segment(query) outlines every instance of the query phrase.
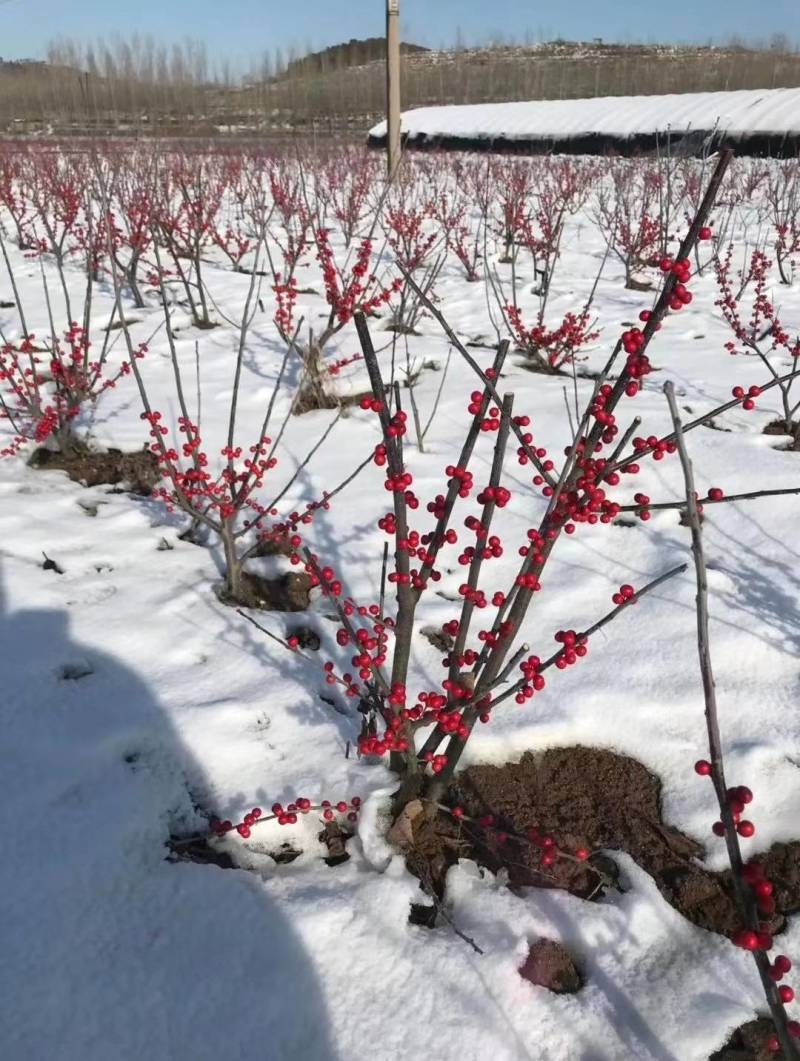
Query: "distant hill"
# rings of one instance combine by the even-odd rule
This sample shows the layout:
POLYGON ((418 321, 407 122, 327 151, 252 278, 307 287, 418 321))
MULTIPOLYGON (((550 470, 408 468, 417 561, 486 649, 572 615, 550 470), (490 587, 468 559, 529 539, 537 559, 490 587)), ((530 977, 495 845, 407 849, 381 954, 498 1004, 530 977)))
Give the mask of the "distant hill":
MULTIPOLYGON (((401 63, 401 89, 403 110, 436 105, 643 95, 800 87, 800 55, 785 40, 776 39, 770 47, 755 47, 733 42, 726 45, 624 44, 595 40, 587 42, 560 40, 529 44, 428 50, 406 45, 401 63)), ((363 129, 372 118, 382 118, 385 105, 384 41, 380 38, 341 45, 341 66, 311 56, 290 65, 284 76, 267 85, 275 111, 295 128, 363 129)))
MULTIPOLYGON (((308 75, 316 75, 330 71, 365 65, 371 62, 383 60, 385 55, 385 40, 382 36, 363 39, 355 39, 314 52, 288 63, 284 76, 293 77, 308 75)), ((413 43, 402 42, 401 47, 401 55, 419 55, 425 53, 429 50, 413 43)))

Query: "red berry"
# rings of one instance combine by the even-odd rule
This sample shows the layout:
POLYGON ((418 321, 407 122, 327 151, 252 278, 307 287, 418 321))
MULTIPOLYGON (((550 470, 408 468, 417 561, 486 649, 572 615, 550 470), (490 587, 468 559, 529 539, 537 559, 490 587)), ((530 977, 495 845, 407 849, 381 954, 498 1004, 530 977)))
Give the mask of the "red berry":
POLYGON ((760 862, 755 861, 744 865, 742 871, 742 877, 746 882, 751 884, 764 877, 764 869, 760 862))
POLYGON ((750 930, 743 929, 736 932, 732 938, 732 941, 736 946, 749 951, 757 950, 759 946, 758 934, 750 930))
POLYGON ((711 487, 708 492, 708 496, 709 500, 715 501, 719 501, 723 498, 724 494, 723 490, 718 487, 711 487))
POLYGON ((694 769, 696 773, 701 776, 709 776, 712 771, 712 766, 710 762, 706 760, 700 760, 695 763, 694 769))
POLYGON ((698 235, 698 239, 702 241, 706 241, 712 239, 712 232, 711 228, 707 226, 704 226, 700 228, 698 235))
POLYGON ((585 861, 589 859, 590 855, 590 851, 586 848, 581 847, 575 850, 575 857, 581 861, 585 861))
POLYGON ((784 974, 789 972, 792 967, 792 962, 786 955, 776 955, 774 962, 774 966, 779 969, 784 974))
POLYGON ((787 1004, 791 1003, 795 997, 794 989, 787 985, 782 985, 777 988, 778 995, 782 1003, 787 1004))
POLYGON ((736 828, 739 835, 745 838, 748 838, 753 836, 755 832, 755 826, 751 821, 743 820, 737 824, 736 828))

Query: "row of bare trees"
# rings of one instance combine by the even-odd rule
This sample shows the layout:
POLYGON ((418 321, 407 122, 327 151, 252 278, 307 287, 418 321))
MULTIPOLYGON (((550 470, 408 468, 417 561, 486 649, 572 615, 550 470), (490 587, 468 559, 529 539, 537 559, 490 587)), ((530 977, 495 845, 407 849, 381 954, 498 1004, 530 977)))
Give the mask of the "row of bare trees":
MULTIPOLYGON (((50 45, 47 63, 0 64, 0 131, 81 133, 120 131, 206 135, 229 131, 250 132, 290 127, 328 130, 357 127, 381 115, 384 103, 384 64, 368 50, 362 62, 352 63, 353 53, 335 49, 313 64, 293 50, 265 52, 245 75, 225 61, 211 61, 203 44, 192 41, 165 47, 146 35, 91 44, 64 40, 50 45)), ((696 48, 595 45, 586 46, 563 43, 530 47, 455 48, 434 53, 406 54, 402 57, 405 106, 439 104, 763 88, 792 87, 800 83, 800 57, 785 43, 769 50, 739 47, 696 48)))

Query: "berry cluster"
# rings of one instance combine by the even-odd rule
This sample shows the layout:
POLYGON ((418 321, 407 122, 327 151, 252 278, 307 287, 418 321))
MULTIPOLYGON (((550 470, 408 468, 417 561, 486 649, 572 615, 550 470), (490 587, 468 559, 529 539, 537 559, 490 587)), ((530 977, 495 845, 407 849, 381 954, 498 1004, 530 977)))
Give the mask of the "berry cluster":
POLYGON ((451 807, 440 804, 439 809, 449 814, 459 822, 465 822, 493 836, 497 843, 505 843, 510 840, 526 844, 539 850, 539 864, 545 869, 551 867, 560 858, 578 862, 587 862, 591 856, 590 849, 581 845, 572 852, 558 846, 554 838, 535 827, 529 827, 523 834, 510 827, 502 827, 494 814, 488 813, 477 818, 467 815, 463 807, 458 805, 451 807))
MULTIPOLYGON (((741 880, 748 892, 756 912, 753 927, 740 928, 731 937, 733 944, 747 951, 770 952, 773 948, 773 936, 769 920, 775 913, 774 885, 767 877, 762 863, 755 858, 742 865, 741 880)), ((752 821, 742 818, 745 808, 753 802, 753 792, 746 786, 736 786, 727 789, 725 795, 726 805, 738 837, 751 838, 755 833, 755 827, 752 821)), ((780 953, 772 959, 768 972, 770 980, 779 985, 776 990, 777 997, 784 1006, 795 999, 795 991, 791 986, 780 983, 793 966, 790 959, 780 953)), ((713 778, 715 772, 711 761, 701 759, 694 764, 697 775, 713 778)), ((723 837, 728 829, 722 820, 713 823, 712 830, 716 836, 723 837)), ((800 1022, 788 1021, 787 1029, 792 1037, 800 1037, 800 1022)), ((781 1048, 777 1036, 771 1036, 767 1047, 775 1053, 781 1048)))
POLYGON ((519 307, 515 305, 507 304, 503 308, 511 330, 520 349, 536 362, 542 362, 551 370, 556 370, 573 362, 583 348, 599 337, 599 331, 592 329, 590 312, 586 309, 578 313, 567 312, 559 325, 552 329, 540 322, 527 329, 524 325, 519 307))
POLYGON ((619 590, 612 595, 612 601, 615 605, 619 606, 630 600, 635 595, 635 591, 634 587, 628 584, 624 584, 619 587, 619 590))
POLYGON ((356 822, 361 804, 361 797, 352 797, 349 802, 344 800, 333 803, 328 800, 323 800, 318 804, 313 804, 307 797, 297 797, 284 807, 281 803, 273 803, 270 814, 264 814, 261 808, 255 807, 244 816, 241 822, 235 824, 230 820, 211 819, 210 824, 212 834, 220 838, 233 831, 237 832, 242 839, 249 839, 253 826, 274 820, 281 826, 294 825, 298 820, 298 815, 306 815, 314 811, 320 811, 323 821, 333 821, 337 813, 345 817, 347 821, 356 822))

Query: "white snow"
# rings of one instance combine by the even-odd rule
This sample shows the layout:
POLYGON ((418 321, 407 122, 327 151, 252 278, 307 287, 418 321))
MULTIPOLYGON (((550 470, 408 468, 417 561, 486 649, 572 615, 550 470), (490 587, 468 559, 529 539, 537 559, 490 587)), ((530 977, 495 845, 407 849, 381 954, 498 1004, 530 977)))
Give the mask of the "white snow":
MULTIPOLYGON (((0 1054, 7 1061, 385 1061, 421 1057, 447 1061, 702 1061, 761 1006, 750 958, 676 914, 631 859, 616 854, 629 889, 595 904, 548 890, 514 894, 469 862, 450 871, 449 915, 485 952, 478 956, 444 924, 434 931, 408 926, 406 913, 419 888, 382 836, 382 810, 393 783, 387 769, 344 756, 360 720, 321 701, 321 673, 262 637, 212 593, 221 568, 218 552, 178 539, 186 523, 150 500, 74 483, 11 458, 0 463, 0 778, 2 948, 0 1054), (205 829, 195 803, 228 818, 301 795, 335 800, 359 794, 366 802, 348 864, 326 867, 312 817, 290 829, 262 826, 248 843, 228 841, 246 871, 165 862, 169 831, 205 829), (574 997, 556 997, 517 976, 529 942, 541 935, 562 939, 577 955, 588 985, 574 997), (278 838, 304 849, 298 861, 279 866, 265 853, 278 838), (42 570, 42 552, 57 561, 65 573, 42 570), (62 677, 70 664, 90 673, 76 681, 62 677)), ((469 744, 470 762, 504 762, 526 751, 582 742, 634 755, 663 779, 665 820, 708 844, 710 865, 723 866, 723 851, 709 831, 715 812, 710 785, 691 770, 704 748, 703 700, 696 658, 693 577, 689 573, 668 583, 603 631, 579 666, 550 675, 547 688, 525 707, 504 708, 469 744)), ((798 498, 716 506, 704 520, 711 586, 712 642, 729 779, 754 789, 752 853, 799 835, 800 785, 798 498)), ((535 651, 552 651, 555 628, 587 624, 605 612, 620 582, 640 584, 688 556, 688 536, 672 511, 629 529, 598 525, 560 543, 523 633, 535 651)), ((662 382, 674 379, 682 407, 701 413, 766 373, 752 358, 728 356, 711 274, 694 279, 695 301, 666 325, 651 351, 656 371, 635 403, 648 434, 668 428, 662 382)), ((702 428, 688 436, 699 484, 735 491, 797 485, 800 457, 760 431, 779 412, 773 391, 751 413, 728 413, 719 432, 702 428)), ((664 101, 618 101, 425 110, 406 116, 407 128, 464 133, 584 130, 584 112, 630 132, 664 119, 664 101)), ((371 466, 314 522, 309 539, 346 575, 348 592, 368 602, 377 598, 382 535, 375 526, 386 505, 380 470, 371 466)), ((190 380, 199 342, 204 436, 212 455, 224 446, 236 334, 227 324, 207 333, 182 327, 177 344, 190 380)), ((440 409, 420 454, 409 435, 406 453, 422 498, 435 494, 459 442, 474 378, 454 354, 440 409)), ((355 409, 337 428, 288 498, 299 504, 340 481, 378 441, 374 417, 355 409)), ((568 440, 563 379, 532 375, 512 356, 501 384, 533 420, 536 439, 557 455, 568 440)), ((604 247, 587 211, 569 220, 551 303, 553 315, 580 304, 594 282, 604 247)), ((253 325, 239 420, 242 445, 256 432, 279 367, 269 290, 253 325)), ((600 368, 619 332, 653 297, 624 289, 621 270, 609 261, 594 304, 603 331, 584 367, 600 368)), ((788 128, 799 92, 732 93, 723 114, 719 97, 703 97, 707 115, 751 129, 788 128)), ((436 290, 442 306, 461 336, 492 339, 483 284, 468 284, 450 262, 436 290)), ((144 441, 138 399, 129 380, 99 403, 92 433, 97 443, 135 450, 144 441)), ((544 504, 529 492, 530 475, 508 462, 515 500, 498 515, 500 532, 516 543, 544 504)), ((274 482, 279 486, 334 414, 318 412, 290 420, 274 482)), ((141 370, 168 423, 178 416, 163 334, 153 340, 141 370)), ((38 263, 9 247, 23 299, 36 328, 47 331, 38 263)), ((215 301, 229 316, 241 312, 248 280, 218 261, 205 269, 215 301)), ((656 499, 680 497, 681 475, 675 459, 645 463, 635 485, 656 499)), ((338 659, 334 628, 318 607, 308 615, 261 614, 258 620, 283 635, 296 619, 316 626, 326 654, 338 659)), ((444 364, 448 347, 435 322, 424 317, 410 356, 444 364)), ((421 637, 415 649, 414 689, 442 680, 439 654, 421 637)), ((441 624, 455 606, 430 594, 418 613, 418 626, 441 624)), ((442 375, 427 368, 415 392, 425 422, 442 375)), ((787 327, 800 328, 798 289, 776 290, 787 327)), ((135 340, 148 337, 160 319, 155 301, 136 314, 135 340)), ((96 289, 92 323, 98 331, 111 316, 108 286, 96 289)), ((300 295, 299 310, 312 324, 327 310, 321 296, 300 295)), ((364 370, 356 363, 336 383, 343 391, 364 389, 364 370)), ((475 457, 476 478, 488 473, 492 443, 484 440, 475 457)), ((496 567, 501 582, 515 571, 516 547, 508 548, 496 567)), ((795 918, 781 945, 800 958, 800 926, 795 918)), ((73 298, 80 304, 84 280, 77 265, 67 267, 73 298)), ((672 123, 700 121, 687 96, 672 123)), ((358 350, 350 327, 339 337, 338 357, 358 350)), ((454 594, 462 576, 455 562, 439 588, 454 594)), ((0 327, 8 337, 18 328, 13 310, 1 310, 0 327)), ((301 286, 321 290, 315 263, 304 270, 301 286)), ((523 264, 523 304, 536 304, 523 264)), ((577 379, 582 400, 591 393, 591 380, 577 379)))
MULTIPOLYGON (((799 132, 800 89, 771 89, 624 97, 602 97, 574 100, 550 100, 424 107, 402 113, 401 130, 410 137, 459 137, 480 140, 501 137, 506 140, 549 138, 563 140, 590 134, 624 137, 655 133, 720 132, 734 139, 749 134, 761 133, 778 134, 799 132)), ((370 137, 386 136, 386 123, 382 122, 370 129, 370 137)))

